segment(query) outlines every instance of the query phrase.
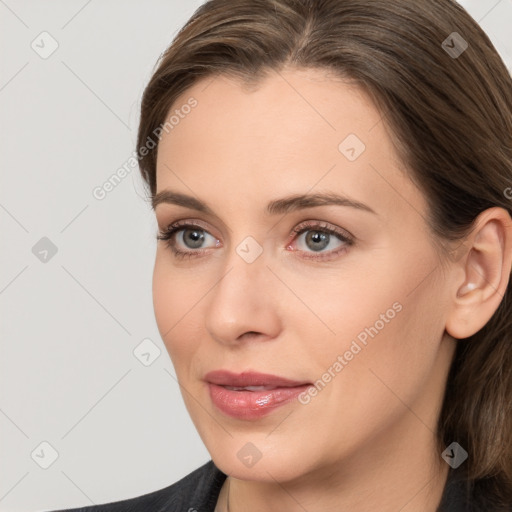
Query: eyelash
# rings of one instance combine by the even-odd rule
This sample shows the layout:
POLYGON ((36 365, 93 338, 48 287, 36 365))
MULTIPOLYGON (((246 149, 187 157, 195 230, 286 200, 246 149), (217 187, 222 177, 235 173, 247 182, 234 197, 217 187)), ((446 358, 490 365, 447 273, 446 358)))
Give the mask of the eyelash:
MULTIPOLYGON (((315 256, 301 256, 306 259, 319 260, 330 259, 340 254, 345 251, 354 244, 354 237, 346 232, 331 227, 325 223, 317 221, 307 221, 300 224, 292 230, 293 239, 308 231, 318 232, 336 236, 345 245, 336 249, 323 253, 319 253, 315 256)), ((185 251, 176 248, 174 238, 175 234, 187 228, 203 231, 209 234, 208 230, 204 227, 198 224, 194 224, 187 221, 179 221, 170 225, 164 230, 159 232, 157 239, 165 241, 167 246, 169 247, 176 258, 181 259, 200 257, 211 248, 185 251)), ((285 244, 288 246, 293 240, 285 244)), ((311 254, 307 252, 304 254, 311 254)))

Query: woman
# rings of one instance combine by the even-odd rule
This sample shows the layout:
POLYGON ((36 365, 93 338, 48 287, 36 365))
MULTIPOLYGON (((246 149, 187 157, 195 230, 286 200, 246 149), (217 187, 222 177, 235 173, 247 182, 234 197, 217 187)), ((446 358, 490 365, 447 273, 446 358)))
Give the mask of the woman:
POLYGON ((509 281, 512 263, 512 79, 486 34, 455 1, 441 0, 211 0, 198 9, 164 54, 143 95, 138 141, 140 166, 159 227, 153 287, 156 322, 174 365, 188 411, 213 460, 171 486, 137 498, 74 510, 230 511, 493 511, 512 510, 512 293, 509 281))

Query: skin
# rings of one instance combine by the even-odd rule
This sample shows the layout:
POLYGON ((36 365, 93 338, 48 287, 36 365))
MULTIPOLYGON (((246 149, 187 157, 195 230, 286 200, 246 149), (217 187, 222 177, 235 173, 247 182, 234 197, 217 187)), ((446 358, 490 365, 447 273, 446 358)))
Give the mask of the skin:
MULTIPOLYGON (((483 212, 456 257, 443 261, 426 223, 427 202, 402 168, 380 113, 362 91, 321 71, 289 69, 271 73, 252 90, 225 76, 202 80, 186 91, 173 105, 174 110, 194 96, 199 104, 158 143, 157 192, 169 190, 193 196, 209 205, 215 216, 174 204, 161 203, 154 209, 160 231, 177 220, 200 221, 206 231, 201 256, 178 260, 164 240, 158 242, 154 271, 153 296, 156 321, 179 380, 186 407, 215 464, 228 476, 220 495, 216 510, 225 511, 228 485, 230 512, 275 511, 435 511, 442 495, 449 469, 435 445, 436 424, 457 339, 472 335, 488 321, 500 303, 509 278, 512 257, 510 215, 498 207, 483 212), (306 406, 295 401, 254 422, 224 416, 212 403, 203 376, 211 370, 258 371, 315 383, 349 347, 352 341, 398 301, 402 308, 306 406), (267 202, 294 194, 335 192, 369 205, 376 213, 346 206, 328 205, 300 209, 280 216, 265 212, 267 202), (328 246, 316 252, 314 244, 292 230, 305 221, 318 221, 349 232, 356 240, 351 246, 331 234, 328 246), (355 161, 349 161, 337 147, 350 134, 356 134, 367 148, 355 161), (264 251, 253 263, 246 262, 235 249, 248 235, 254 238, 264 251), (261 460, 247 468, 236 453, 249 442, 261 452, 261 460)), ((191 252, 199 250, 183 242, 182 231, 174 238, 177 248, 191 252)))

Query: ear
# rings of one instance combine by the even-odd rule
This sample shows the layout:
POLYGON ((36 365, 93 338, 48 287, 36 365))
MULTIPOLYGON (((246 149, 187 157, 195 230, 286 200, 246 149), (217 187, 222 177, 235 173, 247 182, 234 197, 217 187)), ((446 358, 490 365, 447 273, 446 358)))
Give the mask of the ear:
POLYGON ((455 269, 453 286, 450 292, 450 307, 445 328, 449 335, 457 339, 466 338, 474 334, 484 327, 498 308, 504 296, 509 283, 512 265, 512 220, 508 212, 504 208, 494 207, 483 211, 475 220, 473 229, 462 245, 462 252, 453 263, 455 269))

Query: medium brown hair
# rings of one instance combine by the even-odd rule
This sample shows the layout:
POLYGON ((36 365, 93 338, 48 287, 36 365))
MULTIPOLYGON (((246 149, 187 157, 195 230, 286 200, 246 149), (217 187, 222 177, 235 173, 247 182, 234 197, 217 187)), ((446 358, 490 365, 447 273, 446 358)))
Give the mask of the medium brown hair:
MULTIPOLYGON (((176 99, 201 78, 227 75, 239 78, 243 84, 257 84, 269 70, 279 71, 285 66, 307 69, 324 69, 357 84, 369 94, 381 112, 409 176, 425 194, 429 207, 427 220, 432 233, 441 243, 462 240, 470 231, 477 216, 488 207, 499 206, 511 212, 511 201, 504 192, 512 187, 512 78, 486 34, 462 7, 452 0, 209 0, 197 10, 159 59, 158 66, 143 94, 137 147, 142 148, 158 132, 176 99), (448 53, 445 41, 453 48, 455 31, 468 43, 467 49, 457 57, 448 53)), ((439 454, 454 440, 470 454, 461 469, 473 485, 502 505, 512 503, 512 289, 511 284, 491 320, 473 336, 457 342, 438 425, 439 454)), ((139 158, 141 172, 152 197, 156 194, 156 148, 139 158)))

